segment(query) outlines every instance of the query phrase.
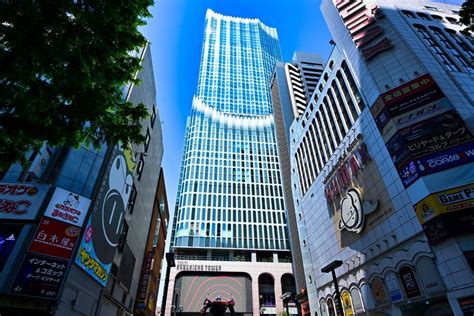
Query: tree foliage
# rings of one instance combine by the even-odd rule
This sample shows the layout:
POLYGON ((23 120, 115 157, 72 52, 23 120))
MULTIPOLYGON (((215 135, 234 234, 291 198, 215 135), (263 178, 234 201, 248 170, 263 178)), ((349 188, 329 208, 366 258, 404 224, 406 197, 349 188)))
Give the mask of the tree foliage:
POLYGON ((153 0, 120 0, 116 1, 96 0, 35 0, 0 0, 0 108, 0 159, 2 167, 23 159, 26 152, 37 149, 46 141, 51 146, 77 146, 84 143, 98 147, 101 143, 130 142, 138 143, 144 140, 141 130, 140 121, 147 116, 147 108, 142 104, 137 105, 125 100, 122 90, 125 85, 131 82, 137 83, 135 77, 140 68, 140 57, 136 54, 147 42, 137 28, 145 23, 144 19, 151 16, 147 8, 153 4, 153 0))
POLYGON ((460 18, 459 22, 464 25, 467 26, 466 31, 470 32, 474 32, 474 0, 466 0, 463 4, 459 13, 460 17, 460 18))

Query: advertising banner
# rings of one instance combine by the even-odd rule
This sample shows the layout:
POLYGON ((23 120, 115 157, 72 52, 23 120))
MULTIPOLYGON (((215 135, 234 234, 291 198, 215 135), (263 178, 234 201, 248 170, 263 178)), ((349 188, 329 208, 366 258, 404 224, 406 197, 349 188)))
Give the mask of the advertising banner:
POLYGON ((123 150, 117 145, 111 154, 102 182, 97 194, 97 198, 94 204, 91 216, 87 225, 85 233, 80 244, 75 263, 88 274, 105 288, 110 271, 116 247, 118 246, 123 226, 124 218, 128 201, 133 185, 133 179, 132 174, 135 167, 133 156, 129 150, 123 150))
POLYGON ((30 245, 29 251, 64 259, 70 259, 77 241, 80 231, 78 227, 44 217, 42 217, 32 242, 30 245))
POLYGON ((79 195, 61 188, 57 187, 45 211, 44 215, 51 218, 67 223, 82 227, 85 218, 91 202, 91 200, 79 195))
POLYGON ((0 226, 0 272, 2 271, 7 261, 19 235, 23 227, 23 224, 5 224, 1 223, 0 226))
POLYGON ((400 130, 387 142, 387 148, 394 159, 395 166, 398 168, 404 162, 402 159, 408 157, 412 159, 437 152, 466 142, 473 138, 463 121, 455 111, 449 111, 442 114, 400 130))
POLYGON ((471 233, 474 229, 474 208, 471 207, 463 210, 451 213, 442 214, 422 225, 430 244, 434 245, 448 238, 455 236, 471 233))
POLYGON ((389 292, 390 298, 392 302, 396 302, 402 300, 403 296, 400 289, 397 275, 394 272, 390 271, 386 273, 385 279, 385 283, 389 292))
POLYGON ((0 183, 0 220, 6 219, 11 220, 35 220, 41 207, 43 201, 50 187, 49 185, 30 184, 20 183, 0 183))
POLYGON ((441 214, 463 210, 469 208, 474 208, 474 184, 468 184, 468 185, 457 187, 452 189, 434 193, 425 198, 415 205, 416 214, 421 224, 423 224, 441 214))
POLYGON ((414 182, 421 177, 452 168, 474 161, 474 141, 470 141, 465 143, 445 150, 440 152, 425 156, 409 162, 403 165, 399 171, 399 175, 405 188, 409 187, 414 182))
POLYGON ((371 112, 377 123, 377 125, 381 130, 390 119, 442 98, 444 95, 437 85, 433 78, 428 73, 409 82, 399 86, 384 93, 380 96, 372 107, 371 112))
POLYGON ((371 283, 371 287, 373 295, 374 296, 376 305, 383 305, 389 302, 388 299, 386 290, 383 281, 380 277, 374 277, 371 283))
POLYGON ((350 316, 354 315, 354 312, 351 299, 349 292, 345 291, 344 290, 341 294, 344 313, 346 316, 350 316))
POLYGON ((400 268, 399 273, 402 283, 404 289, 406 294, 407 298, 411 298, 416 297, 421 295, 421 293, 417 282, 415 276, 413 269, 407 266, 405 266, 400 268))
POLYGON ((143 301, 147 298, 146 297, 148 286, 151 270, 151 265, 153 258, 153 253, 152 251, 148 251, 145 258, 144 263, 144 267, 142 272, 141 281, 139 286, 138 299, 142 301, 143 301))
POLYGON ((21 265, 20 269, 10 290, 10 293, 18 295, 31 296, 49 299, 53 299, 57 297, 67 266, 67 262, 62 260, 54 259, 39 255, 27 253, 21 265))

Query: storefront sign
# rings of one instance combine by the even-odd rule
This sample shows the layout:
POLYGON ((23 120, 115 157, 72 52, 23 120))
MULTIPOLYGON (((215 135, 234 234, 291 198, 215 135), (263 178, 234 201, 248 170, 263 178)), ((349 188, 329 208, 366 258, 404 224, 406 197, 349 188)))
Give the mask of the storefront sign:
POLYGON ((327 300, 327 304, 328 312, 329 316, 334 316, 336 315, 334 301, 333 302, 332 298, 328 298, 327 300))
POLYGON ((399 170, 399 175, 405 188, 408 187, 419 178, 431 174, 452 168, 474 161, 474 141, 469 141, 469 142, 450 148, 440 152, 425 156, 409 162, 402 166, 401 170, 399 170))
MULTIPOLYGON (((330 171, 328 176, 324 179, 325 187, 325 196, 328 202, 340 197, 351 184, 353 179, 358 176, 363 167, 371 160, 366 147, 365 143, 357 144, 358 140, 356 140, 353 146, 349 146, 350 149, 346 151, 347 153, 342 156, 336 166, 330 171)), ((357 139, 359 139, 363 136, 358 136, 357 139)))
POLYGON ((373 296, 374 296, 376 305, 383 305, 387 303, 388 303, 388 299, 383 280, 379 277, 374 277, 371 283, 371 287, 373 296))
POLYGON ((466 315, 470 315, 474 314, 474 296, 468 296, 470 297, 466 297, 458 299, 459 304, 465 316, 466 315))
POLYGON ((67 266, 67 262, 62 260, 54 259, 39 255, 27 253, 13 284, 10 290, 10 293, 18 295, 40 297, 40 298, 53 299, 57 297, 62 283, 67 266))
POLYGON ((457 112, 453 111, 449 111, 432 118, 399 130, 387 143, 387 149, 393 158, 394 164, 398 169, 408 158, 412 159, 434 153, 466 142, 472 139, 471 134, 457 112), (433 128, 434 125, 438 128, 433 128))
POLYGON ((430 195, 416 204, 415 208, 417 216, 421 224, 423 224, 441 214, 463 210, 469 208, 474 208, 474 184, 468 184, 468 185, 457 187, 452 189, 439 192, 430 195))
POLYGON ((0 272, 2 271, 7 261, 19 235, 23 227, 23 224, 7 224, 1 223, 0 226, 0 272))
POLYGON ((400 267, 399 273, 402 284, 406 294, 407 298, 411 298, 416 297, 421 295, 421 293, 417 282, 415 276, 414 272, 411 267, 405 266, 401 268, 400 267))
POLYGON ((141 283, 139 289, 139 300, 140 300, 144 301, 146 299, 146 295, 151 271, 151 265, 153 258, 153 253, 152 251, 148 251, 144 261, 144 267, 142 272, 141 283))
POLYGON ((350 291, 351 299, 355 314, 356 313, 361 313, 365 312, 364 306, 362 300, 360 290, 357 288, 353 287, 350 291))
POLYGON ((422 225, 424 231, 431 245, 436 244, 448 238, 455 236, 463 235, 468 233, 474 231, 474 207, 470 207, 456 212, 442 214, 429 221, 422 225))
POLYGON ((364 220, 366 215, 370 214, 375 211, 378 207, 378 201, 372 202, 365 200, 364 202, 361 192, 356 188, 350 188, 347 192, 346 196, 342 198, 340 203, 341 213, 341 219, 339 225, 339 229, 345 229, 352 232, 359 233, 363 230, 364 226, 364 220))
POLYGON ((416 269, 420 277, 421 282, 425 290, 426 294, 432 294, 444 291, 444 287, 440 276, 438 270, 435 266, 433 262, 430 258, 421 258, 416 265, 416 269))
POLYGON ((444 95, 437 85, 433 78, 428 73, 409 82, 388 91, 380 95, 380 96, 370 110, 378 126, 380 131, 390 119, 420 108, 444 97, 444 95))
POLYGON ((51 218, 67 223, 82 227, 85 218, 91 202, 91 200, 79 195, 61 188, 57 187, 45 211, 44 215, 51 218))
POLYGON ((345 316, 349 316, 354 315, 354 312, 350 295, 348 291, 343 291, 341 294, 344 313, 345 316))
POLYGON ((384 14, 380 10, 377 5, 374 5, 367 7, 362 0, 355 0, 351 1, 343 0, 334 0, 335 5, 356 46, 360 49, 362 54, 366 60, 369 60, 381 52, 391 48, 393 46, 386 37, 376 43, 375 39, 380 37, 383 31, 377 24, 376 20, 383 18, 384 14))
POLYGON ((124 150, 117 145, 113 150, 94 204, 92 212, 76 258, 75 263, 82 269, 105 287, 110 271, 116 247, 118 246, 123 226, 126 208, 133 184, 132 172, 134 171, 135 165, 128 148, 124 150))
POLYGON ((46 217, 42 217, 32 242, 30 246, 29 251, 47 255, 67 260, 70 259, 80 233, 80 228, 69 224, 53 220, 46 217))
POLYGON ((178 270, 187 271, 211 271, 209 272, 221 271, 222 269, 221 265, 203 264, 189 264, 188 262, 184 261, 177 261, 176 265, 176 269, 178 270))
POLYGON ((37 216, 43 201, 50 187, 46 185, 18 183, 0 183, 0 220, 34 220, 37 216))
POLYGON ((394 272, 390 271, 386 273, 385 279, 385 283, 387 286, 388 291, 392 302, 396 302, 402 300, 403 296, 400 289, 397 275, 394 272))

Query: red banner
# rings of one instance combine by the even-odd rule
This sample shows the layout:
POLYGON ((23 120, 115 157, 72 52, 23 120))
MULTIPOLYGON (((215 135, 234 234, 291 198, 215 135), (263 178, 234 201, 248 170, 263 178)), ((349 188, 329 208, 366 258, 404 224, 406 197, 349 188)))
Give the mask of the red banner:
POLYGON ((78 237, 80 233, 80 228, 69 224, 43 217, 40 221, 39 225, 29 249, 30 251, 55 257, 59 258, 68 259, 72 256, 72 253, 78 237))

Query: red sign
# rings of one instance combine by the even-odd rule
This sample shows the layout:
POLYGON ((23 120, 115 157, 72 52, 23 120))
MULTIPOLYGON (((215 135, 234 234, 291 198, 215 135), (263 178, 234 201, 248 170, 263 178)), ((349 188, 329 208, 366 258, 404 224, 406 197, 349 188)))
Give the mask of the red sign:
POLYGON ((144 268, 142 274, 142 279, 141 284, 139 290, 139 299, 141 300, 145 300, 148 287, 149 280, 151 272, 151 265, 153 257, 153 252, 149 251, 146 256, 144 264, 144 268))
POLYGON ((44 217, 40 221, 39 225, 29 249, 30 251, 55 257, 59 258, 68 259, 72 256, 72 253, 78 237, 80 233, 80 228, 61 222, 44 217))

